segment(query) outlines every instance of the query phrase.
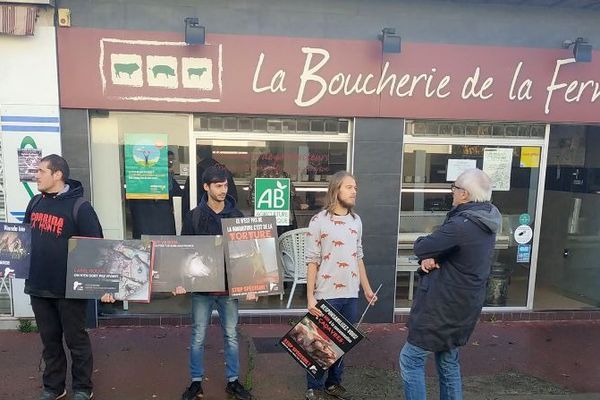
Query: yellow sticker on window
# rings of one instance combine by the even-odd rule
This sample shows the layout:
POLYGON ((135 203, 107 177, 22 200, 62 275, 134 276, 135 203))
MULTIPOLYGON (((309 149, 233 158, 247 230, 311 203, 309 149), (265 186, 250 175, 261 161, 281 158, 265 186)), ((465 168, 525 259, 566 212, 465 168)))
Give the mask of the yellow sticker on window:
POLYGON ((538 168, 540 164, 540 147, 521 147, 520 167, 525 168, 538 168))

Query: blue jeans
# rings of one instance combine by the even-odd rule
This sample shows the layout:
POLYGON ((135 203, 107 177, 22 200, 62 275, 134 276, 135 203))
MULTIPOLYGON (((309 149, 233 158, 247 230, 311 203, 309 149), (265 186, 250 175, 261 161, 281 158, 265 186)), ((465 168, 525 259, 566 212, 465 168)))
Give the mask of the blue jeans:
POLYGON ((225 373, 228 382, 235 381, 239 376, 239 347, 236 327, 238 322, 238 300, 227 296, 217 296, 193 293, 192 298, 192 314, 193 322, 190 355, 190 371, 192 381, 202 381, 204 374, 204 347, 207 328, 210 322, 213 306, 216 306, 221 326, 223 330, 224 342, 224 351, 226 368, 225 373))
MULTIPOLYGON (((317 379, 308 373, 307 374, 307 389, 317 389, 321 390, 332 385, 340 385, 342 378, 344 366, 343 357, 331 365, 326 374, 326 380, 324 375, 321 379, 317 379)), ((358 298, 338 298, 336 299, 328 299, 326 300, 330 305, 344 316, 351 324, 355 324, 357 322, 358 312, 358 298)))
MULTIPOLYGON (((401 374, 404 384, 405 400, 426 400, 425 365, 428 357, 432 352, 406 342, 400 354, 400 364, 401 374)), ((440 400, 463 400, 458 347, 450 350, 441 352, 434 352, 440 387, 440 400)))

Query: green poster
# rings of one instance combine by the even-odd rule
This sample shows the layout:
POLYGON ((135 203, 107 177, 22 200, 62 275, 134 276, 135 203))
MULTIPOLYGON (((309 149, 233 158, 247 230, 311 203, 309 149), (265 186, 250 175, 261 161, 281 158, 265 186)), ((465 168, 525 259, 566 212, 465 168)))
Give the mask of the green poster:
POLYGON ((255 205, 254 216, 276 216, 277 226, 286 226, 290 224, 290 187, 291 183, 289 178, 255 178, 255 205))
POLYGON ((169 199, 168 184, 168 159, 167 134, 125 134, 125 165, 126 199, 169 199))

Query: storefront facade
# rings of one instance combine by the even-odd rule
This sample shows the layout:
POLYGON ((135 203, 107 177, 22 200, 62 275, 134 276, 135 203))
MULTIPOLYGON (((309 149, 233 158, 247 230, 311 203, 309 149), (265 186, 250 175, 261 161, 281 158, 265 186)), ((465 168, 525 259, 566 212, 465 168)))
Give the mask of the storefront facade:
MULTIPOLYGON (((1 56, 0 69, 0 221, 22 222, 26 206, 36 191, 35 181, 30 178, 23 178, 22 152, 37 151, 47 154, 61 152, 56 37, 56 30, 54 26, 54 10, 48 1, 36 1, 11 3, 0 0, 0 52, 1 56)), ((0 275, 0 328, 15 326, 12 317, 33 317, 28 297, 23 292, 24 280, 4 276, 4 266, 0 275)))
MULTIPOLYGON (((191 4, 167 7, 151 1, 128 5, 107 1, 100 8, 75 0, 58 2, 57 7, 70 9, 74 24, 57 32, 63 155, 75 165, 74 175, 86 183, 108 238, 133 238, 140 225, 135 203, 124 201, 123 148, 129 134, 163 134, 173 155, 172 173, 181 188, 189 178, 189 204, 196 204, 196 167, 200 147, 211 146, 211 156, 232 170, 238 194, 238 204, 245 213, 252 212, 247 191, 261 157, 277 161, 290 176, 295 187, 294 209, 297 227, 303 227, 322 204, 328 176, 343 168, 353 172, 359 183, 358 213, 363 218, 365 258, 372 284, 382 284, 379 303, 369 315, 370 321, 392 322, 395 312, 407 312, 415 289, 411 244, 418 235, 433 231, 449 208, 450 185, 459 169, 473 165, 488 171, 498 184, 492 199, 504 214, 504 228, 497 241, 493 273, 496 292, 488 297, 489 310, 535 310, 539 280, 561 296, 580 296, 580 303, 566 308, 596 306, 591 287, 584 287, 600 267, 589 266, 586 282, 558 278, 569 275, 570 256, 546 258, 544 244, 546 199, 559 197, 571 212, 566 218, 564 236, 545 239, 576 257, 588 257, 589 251, 572 250, 593 246, 596 233, 589 218, 574 228, 572 201, 583 217, 596 199, 590 188, 578 203, 571 186, 557 186, 556 170, 593 174, 593 127, 599 120, 600 76, 597 71, 600 58, 587 63, 574 62, 572 50, 559 48, 562 41, 584 35, 591 43, 600 42, 600 30, 595 23, 600 11, 582 9, 576 1, 564 8, 526 5, 429 2, 345 2, 335 5, 299 2, 246 2, 242 5, 191 4), (186 45, 183 37, 184 17, 199 15, 207 30, 205 45, 186 45), (386 26, 395 27, 403 39, 401 54, 383 53, 377 34, 386 26)), ((164 297, 147 305, 133 304, 103 309, 104 314, 189 313, 187 300, 164 297)), ((245 314, 301 313, 306 295, 299 289, 287 310, 289 287, 283 300, 270 298, 243 305, 245 314)), ((186 200, 173 197, 174 224, 179 229, 186 200)), ((544 308, 561 308, 552 298, 544 308)))

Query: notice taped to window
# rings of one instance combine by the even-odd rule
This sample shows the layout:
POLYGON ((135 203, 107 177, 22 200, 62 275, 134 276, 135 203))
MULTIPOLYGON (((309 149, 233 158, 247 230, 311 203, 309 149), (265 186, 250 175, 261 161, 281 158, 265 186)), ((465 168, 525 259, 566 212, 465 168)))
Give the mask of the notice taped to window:
POLYGON ((483 170, 490 178, 492 182, 492 189, 495 191, 509 191, 510 187, 512 164, 513 152, 513 148, 484 148, 483 166, 483 170))
POLYGON ((19 180, 22 182, 36 182, 36 175, 38 166, 40 161, 42 157, 42 149, 24 148, 22 149, 17 149, 18 166, 19 174, 19 180))

